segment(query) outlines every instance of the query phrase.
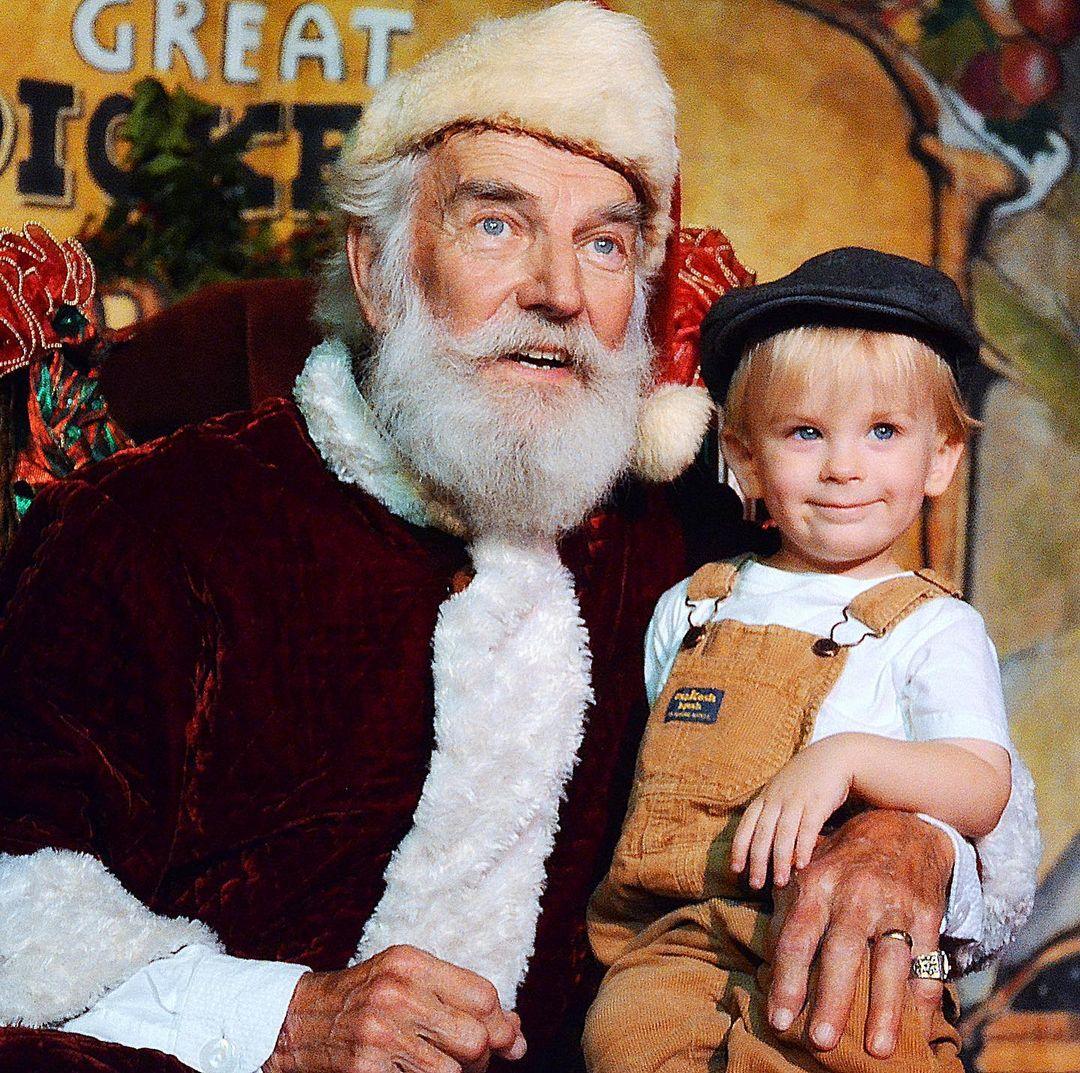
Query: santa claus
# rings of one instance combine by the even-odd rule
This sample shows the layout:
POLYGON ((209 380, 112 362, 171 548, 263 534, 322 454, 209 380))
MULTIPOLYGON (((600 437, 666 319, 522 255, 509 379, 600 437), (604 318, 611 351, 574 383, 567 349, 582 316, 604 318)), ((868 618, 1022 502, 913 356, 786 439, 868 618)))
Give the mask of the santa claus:
MULTIPOLYGON (((28 514, 0 578, 0 1020, 0 1068, 69 1070, 462 1070, 526 1056, 517 1068, 570 1070, 595 975, 584 935, 584 908, 616 835, 645 707, 639 649, 656 597, 694 565, 662 484, 694 456, 710 411, 701 389, 671 385, 647 329, 648 302, 668 253, 677 159, 673 97, 638 21, 573 0, 534 14, 483 23, 379 89, 341 155, 333 185, 343 241, 321 284, 318 312, 327 339, 311 353, 294 394, 124 453, 43 491, 28 514)), ((983 857, 984 906, 971 848, 914 817, 866 813, 842 827, 786 893, 771 1006, 776 1016, 806 1000, 809 965, 824 932, 814 1025, 842 1027, 865 941, 894 928, 936 948, 941 918, 969 964, 999 948, 1028 898, 1034 836, 1024 771, 1019 793, 983 857)), ((870 1038, 890 1044, 910 963, 903 943, 876 947, 870 1038)), ((733 259, 715 269, 723 287, 746 277, 733 259)))

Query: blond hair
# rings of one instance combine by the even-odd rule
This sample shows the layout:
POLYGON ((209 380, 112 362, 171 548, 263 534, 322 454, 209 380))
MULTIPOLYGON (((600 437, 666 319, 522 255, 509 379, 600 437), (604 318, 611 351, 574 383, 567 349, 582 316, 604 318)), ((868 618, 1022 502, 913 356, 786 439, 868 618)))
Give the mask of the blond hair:
POLYGON ((889 392, 913 388, 916 384, 929 383, 938 428, 949 443, 966 442, 971 432, 979 423, 966 411, 951 369, 938 353, 921 340, 903 334, 857 328, 822 326, 800 326, 775 334, 748 347, 732 377, 723 408, 724 428, 745 441, 749 436, 751 415, 767 418, 778 400, 806 390, 812 386, 840 398, 848 385, 869 376, 876 387, 889 392))

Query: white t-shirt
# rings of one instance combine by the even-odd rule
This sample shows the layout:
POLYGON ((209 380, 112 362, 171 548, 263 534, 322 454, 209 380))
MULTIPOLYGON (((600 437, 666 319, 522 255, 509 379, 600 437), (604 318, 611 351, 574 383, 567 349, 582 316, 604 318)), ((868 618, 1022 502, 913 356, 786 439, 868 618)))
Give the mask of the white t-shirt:
MULTIPOLYGON (((898 739, 925 740, 949 737, 977 738, 1010 748, 997 657, 980 615, 964 602, 944 595, 917 608, 882 638, 868 637, 849 650, 844 669, 818 713, 811 741, 844 731, 868 732, 898 739)), ((744 564, 728 599, 687 602, 689 577, 670 589, 659 600, 646 634, 645 673, 648 701, 653 704, 665 684, 688 628, 727 618, 754 625, 777 624, 825 637, 842 618, 842 611, 857 595, 886 578, 858 579, 826 574, 788 572, 750 560, 744 564)), ((959 940, 981 940, 983 931, 983 904, 974 849, 954 828, 930 816, 920 817, 947 832, 953 845, 955 862, 941 933, 959 940)), ((853 642, 867 633, 864 625, 853 619, 834 630, 833 638, 842 643, 853 642)))
MULTIPOLYGON (((841 732, 866 732, 896 739, 929 741, 944 738, 972 738, 1010 747, 997 658, 980 614, 962 601, 945 595, 921 605, 881 638, 869 636, 848 650, 846 665, 818 713, 811 742, 841 732)), ((825 637, 842 618, 842 610, 860 593, 883 581, 817 573, 794 573, 749 560, 740 570, 728 599, 687 602, 688 578, 667 591, 659 600, 646 635, 645 670, 649 701, 654 703, 668 677, 688 627, 729 618, 751 625, 777 624, 825 637)), ((832 632, 834 639, 843 644, 867 635, 867 627, 853 618, 832 632)))

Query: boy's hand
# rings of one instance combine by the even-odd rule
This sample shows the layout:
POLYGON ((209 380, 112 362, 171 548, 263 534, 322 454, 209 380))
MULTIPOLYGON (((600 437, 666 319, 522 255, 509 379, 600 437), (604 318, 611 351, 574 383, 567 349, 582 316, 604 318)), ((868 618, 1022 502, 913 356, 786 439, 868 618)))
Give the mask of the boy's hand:
POLYGON ((786 764, 747 807, 735 833, 732 850, 732 871, 742 872, 749 862, 749 881, 752 888, 759 889, 765 885, 770 856, 773 862, 773 886, 782 887, 790 880, 793 866, 801 869, 809 863, 819 834, 825 822, 847 799, 852 782, 855 753, 854 735, 840 734, 826 738, 803 749, 786 764))

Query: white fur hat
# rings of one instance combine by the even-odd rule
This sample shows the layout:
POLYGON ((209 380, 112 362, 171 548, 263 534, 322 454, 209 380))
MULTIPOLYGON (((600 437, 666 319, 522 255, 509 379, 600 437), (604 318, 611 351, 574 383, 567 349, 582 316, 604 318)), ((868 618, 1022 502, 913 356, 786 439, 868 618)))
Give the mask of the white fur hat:
POLYGON ((360 161, 382 160, 433 141, 450 129, 475 124, 531 134, 595 158, 623 173, 646 203, 648 214, 645 231, 647 268, 654 272, 664 261, 664 242, 671 228, 670 209, 678 167, 674 96, 658 61, 652 41, 637 18, 608 10, 588 0, 566 0, 538 12, 479 22, 472 30, 442 46, 411 68, 395 75, 378 88, 346 146, 345 157, 360 161))

